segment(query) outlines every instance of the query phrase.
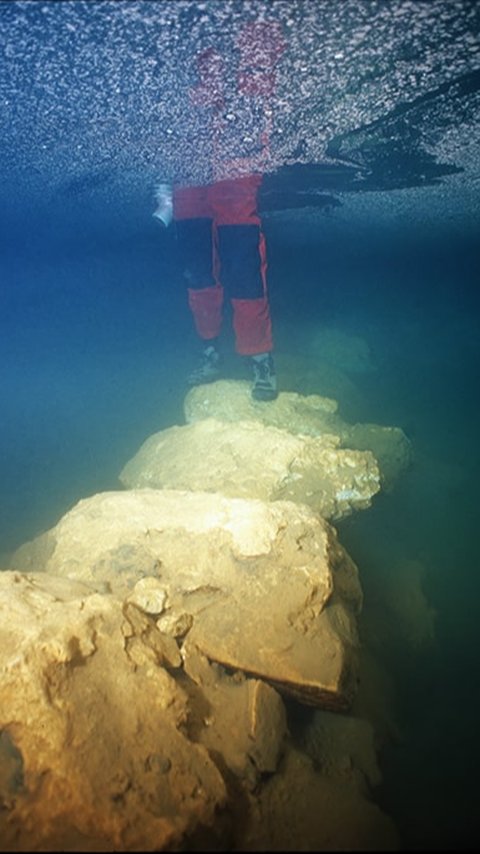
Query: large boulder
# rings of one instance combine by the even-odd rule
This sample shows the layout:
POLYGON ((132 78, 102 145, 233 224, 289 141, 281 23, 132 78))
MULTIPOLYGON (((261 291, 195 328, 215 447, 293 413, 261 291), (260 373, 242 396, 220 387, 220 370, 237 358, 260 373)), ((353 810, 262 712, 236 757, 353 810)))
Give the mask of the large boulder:
POLYGON ((212 825, 217 809, 225 804, 227 795, 224 779, 205 748, 187 738, 185 727, 189 709, 187 694, 158 659, 153 637, 138 632, 117 598, 98 594, 81 583, 48 575, 1 572, 0 577, 0 733, 1 803, 0 828, 1 850, 160 850, 177 846, 200 826, 212 825))
POLYGON ((239 671, 229 672, 208 659, 189 638, 184 644, 161 631, 155 613, 162 606, 155 578, 143 578, 126 597, 96 591, 86 583, 44 573, 28 574, 9 571, 0 573, 0 851, 281 850, 396 850, 400 845, 392 821, 373 804, 363 782, 365 769, 376 769, 365 727, 343 715, 316 714, 305 736, 306 753, 299 752, 288 735, 286 710, 277 691, 262 680, 248 678, 239 671))
POLYGON ((117 594, 141 597, 132 603, 151 610, 163 632, 186 639, 212 661, 263 679, 281 691, 308 703, 331 709, 348 709, 355 693, 358 644, 356 618, 362 602, 357 569, 339 543, 334 529, 306 506, 287 501, 267 502, 250 499, 231 499, 211 493, 143 489, 99 494, 79 502, 52 530, 16 551, 10 566, 21 571, 42 571, 74 579, 117 594))
POLYGON ((369 507, 373 496, 380 490, 380 474, 377 463, 371 452, 339 448, 340 440, 336 435, 324 434, 317 437, 294 433, 256 421, 221 421, 215 418, 208 418, 183 426, 174 426, 150 436, 120 473, 120 482, 129 489, 145 487, 215 492, 231 497, 259 498, 266 501, 287 500, 307 504, 326 519, 339 520, 355 511, 369 507))
POLYGON ((187 423, 192 423, 211 417, 228 422, 252 421, 285 430, 295 435, 320 437, 326 434, 337 438, 339 448, 372 452, 379 465, 382 487, 387 490, 391 489, 399 475, 411 464, 412 456, 411 444, 401 428, 374 424, 349 424, 339 415, 337 401, 316 394, 302 395, 295 392, 281 392, 275 400, 267 404, 251 399, 251 385, 245 381, 220 380, 214 383, 193 387, 187 394, 184 401, 184 412, 187 423))
POLYGON ((251 395, 251 383, 241 380, 219 380, 212 383, 192 387, 184 398, 184 411, 186 422, 191 423, 210 417, 229 422, 253 421, 288 431, 292 433, 313 436, 324 434, 337 434, 343 423, 338 413, 338 405, 336 401, 316 394, 304 395, 294 392, 280 392, 276 399, 267 403, 254 400, 251 395))

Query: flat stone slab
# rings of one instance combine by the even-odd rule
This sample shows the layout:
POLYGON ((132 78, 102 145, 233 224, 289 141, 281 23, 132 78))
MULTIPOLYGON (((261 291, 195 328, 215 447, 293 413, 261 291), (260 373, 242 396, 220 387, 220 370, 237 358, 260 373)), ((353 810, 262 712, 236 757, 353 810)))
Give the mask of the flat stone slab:
POLYGON ((122 595, 147 597, 162 630, 195 645, 208 659, 259 678, 306 703, 334 709, 348 708, 355 694, 358 644, 356 619, 362 600, 356 567, 338 541, 335 529, 308 507, 288 501, 264 502, 257 499, 229 498, 213 493, 147 489, 102 493, 79 502, 52 530, 14 552, 10 567, 26 572, 41 571, 69 578, 122 595), (134 588, 147 575, 158 581, 161 591, 134 588))
POLYGON ((126 488, 141 488, 145 487, 215 492, 231 497, 259 498, 265 501, 287 500, 307 504, 326 519, 337 520, 370 506, 374 495, 380 490, 380 472, 372 452, 339 448, 340 440, 336 435, 324 434, 317 437, 293 433, 256 421, 225 422, 214 418, 207 418, 187 425, 171 427, 150 436, 120 473, 119 480, 126 488))

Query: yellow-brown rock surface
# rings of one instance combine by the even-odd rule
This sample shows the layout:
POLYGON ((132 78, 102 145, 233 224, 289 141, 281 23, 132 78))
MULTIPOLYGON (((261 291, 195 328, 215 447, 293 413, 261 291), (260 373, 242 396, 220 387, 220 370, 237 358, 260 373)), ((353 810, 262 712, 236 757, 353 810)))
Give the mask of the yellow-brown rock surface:
POLYGON ((284 429, 252 421, 221 421, 216 418, 207 418, 188 425, 170 427, 149 437, 120 473, 120 481, 128 488, 178 489, 215 492, 231 497, 259 498, 265 501, 288 500, 309 505, 323 518, 338 520, 356 511, 370 506, 374 495, 380 490, 380 472, 373 454, 367 450, 360 451, 339 447, 341 439, 331 434, 312 436, 292 433, 284 429))
POLYGON ((212 824, 216 809, 226 802, 226 790, 222 776, 205 748, 188 740, 185 726, 188 714, 187 695, 169 672, 159 664, 151 639, 136 633, 117 598, 98 594, 77 582, 49 575, 2 572, 0 576, 0 731, 2 735, 0 766, 8 768, 2 780, 0 828, 1 850, 158 850, 176 845, 200 824, 212 824), (132 656, 127 641, 135 636, 144 657, 132 656))
MULTIPOLYGON (((88 584, 64 577, 8 571, 0 574, 0 851, 277 850, 398 850, 399 842, 393 823, 372 803, 359 780, 365 768, 376 767, 371 742, 364 739, 362 725, 345 729, 349 718, 322 713, 321 756, 329 758, 324 770, 315 766, 310 756, 294 747, 287 731, 287 715, 281 698, 271 685, 238 672, 229 673, 206 657, 190 639, 172 641, 181 654, 176 660, 155 615, 162 604, 156 583, 137 584, 126 597, 94 591, 88 584), (345 765, 345 750, 352 760, 345 765)), ((308 737, 307 748, 316 757, 316 740, 308 737)))
POLYGON ((184 399, 184 411, 187 424, 211 417, 228 422, 253 421, 285 430, 295 435, 299 434, 314 437, 326 435, 337 438, 339 448, 354 450, 368 450, 372 452, 379 465, 383 488, 390 489, 399 475, 410 465, 412 457, 411 444, 401 428, 374 424, 349 424, 338 414, 338 405, 335 400, 316 394, 303 395, 296 392, 280 392, 277 399, 267 404, 251 399, 251 385, 245 381, 221 380, 213 383, 192 388, 184 399))
MULTIPOLYGON (((165 633, 185 637, 211 660, 262 679, 305 702, 329 708, 348 708, 356 689, 357 634, 356 619, 362 599, 356 567, 339 544, 335 530, 306 506, 287 501, 265 502, 255 499, 231 499, 211 493, 145 489, 102 493, 79 502, 53 529, 15 552, 10 566, 21 571, 42 571, 59 575, 131 597, 138 582, 144 585, 144 575, 156 579, 161 589, 140 592, 153 602, 154 615, 165 633)), ((168 662, 170 653, 165 648, 162 654, 168 662)))

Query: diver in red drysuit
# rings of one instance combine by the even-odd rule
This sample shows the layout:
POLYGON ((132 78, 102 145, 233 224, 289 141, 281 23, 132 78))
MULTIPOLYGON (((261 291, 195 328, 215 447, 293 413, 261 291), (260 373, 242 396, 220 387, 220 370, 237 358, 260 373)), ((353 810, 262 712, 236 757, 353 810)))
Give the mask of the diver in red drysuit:
POLYGON ((268 100, 275 90, 277 64, 285 46, 279 23, 263 21, 246 23, 235 42, 240 56, 236 74, 236 108, 241 105, 242 132, 246 118, 250 133, 237 134, 228 111, 224 60, 214 49, 207 49, 197 57, 198 84, 190 91, 190 101, 197 109, 209 111, 212 152, 212 182, 203 186, 176 187, 170 197, 166 184, 158 186, 156 196, 158 206, 153 215, 167 224, 172 213, 176 223, 190 307, 202 346, 200 363, 187 380, 193 385, 211 381, 220 376, 220 355, 217 348, 217 340, 221 330, 224 296, 231 301, 236 350, 240 355, 252 357, 253 379, 252 397, 259 400, 272 400, 278 395, 272 354, 273 342, 267 287, 267 261, 265 239, 258 210, 258 193, 267 162, 272 120, 268 100), (244 149, 239 148, 239 135, 244 149))

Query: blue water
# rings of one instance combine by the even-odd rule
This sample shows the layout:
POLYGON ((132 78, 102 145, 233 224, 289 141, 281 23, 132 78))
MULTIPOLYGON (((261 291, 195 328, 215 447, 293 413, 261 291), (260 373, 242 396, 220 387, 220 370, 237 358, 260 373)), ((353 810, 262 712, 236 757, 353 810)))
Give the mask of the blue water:
POLYGON ((402 236, 381 242, 376 238, 344 247, 322 241, 320 229, 317 249, 312 242, 295 254, 284 252, 281 267, 286 280, 295 281, 295 302, 283 288, 280 296, 279 327, 288 313, 291 319, 281 345, 294 350, 288 338, 294 336, 300 352, 315 322, 363 337, 369 344, 377 370, 352 375, 357 395, 345 391, 338 401, 347 420, 401 426, 413 444, 413 466, 399 479, 392 494, 380 496, 371 509, 339 523, 340 538, 359 567, 365 595, 365 610, 375 597, 381 577, 401 570, 402 561, 417 560, 426 568, 422 586, 428 603, 436 612, 434 643, 420 643, 417 648, 395 641, 397 626, 391 625, 391 644, 375 651, 393 681, 395 715, 399 730, 380 753, 384 782, 376 794, 377 801, 395 820, 401 832, 402 847, 408 850, 450 850, 477 847, 479 838, 478 804, 478 715, 480 688, 478 676, 477 601, 480 590, 477 547, 479 462, 480 297, 478 291, 479 250, 465 241, 450 241, 437 235, 402 236), (297 258, 306 259, 299 275, 297 258))
MULTIPOLYGON (((339 524, 340 538, 358 565, 367 600, 374 595, 378 575, 405 559, 419 560, 426 569, 423 585, 426 599, 437 612, 435 642, 416 651, 393 644, 385 650, 383 663, 394 683, 398 734, 385 744, 381 756, 384 783, 373 795, 397 823, 405 849, 473 847, 478 840, 477 823, 478 710, 477 605, 479 594, 477 537, 480 427, 478 396, 480 355, 478 277, 479 251, 467 242, 397 236, 390 245, 387 238, 342 242, 340 228, 329 243, 309 238, 289 244, 289 228, 272 220, 266 224, 269 243, 271 300, 279 367, 308 351, 313 334, 325 326, 364 338, 370 348, 376 369, 352 374, 337 395, 345 420, 401 426, 414 445, 414 463, 389 495, 379 497, 372 508, 339 524)), ((0 554, 5 554, 54 524, 77 500, 102 490, 119 488, 118 473, 148 435, 182 420, 183 379, 196 353, 196 342, 171 243, 162 241, 147 217, 128 237, 30 241, 27 232, 6 241, 1 263, 0 358, 0 554)), ((304 355, 312 371, 279 378, 280 388, 335 396, 335 389, 315 385, 315 359, 304 355)), ((224 344, 232 345, 227 330, 224 344)))

